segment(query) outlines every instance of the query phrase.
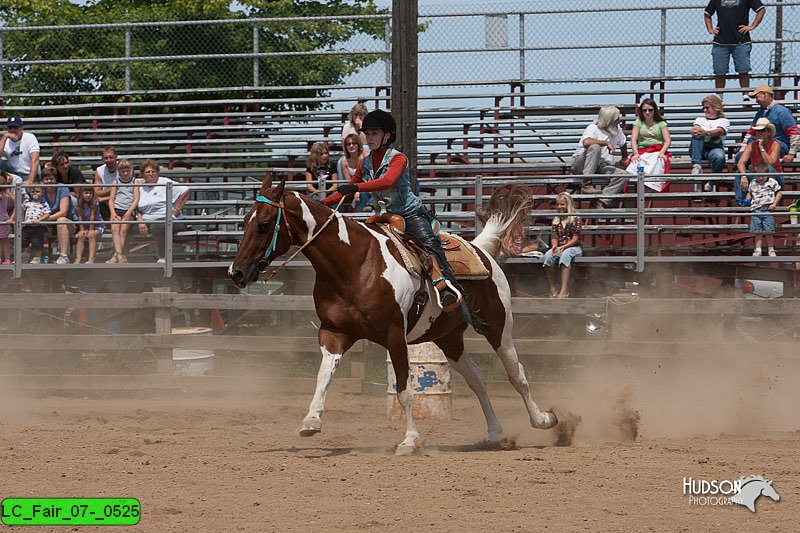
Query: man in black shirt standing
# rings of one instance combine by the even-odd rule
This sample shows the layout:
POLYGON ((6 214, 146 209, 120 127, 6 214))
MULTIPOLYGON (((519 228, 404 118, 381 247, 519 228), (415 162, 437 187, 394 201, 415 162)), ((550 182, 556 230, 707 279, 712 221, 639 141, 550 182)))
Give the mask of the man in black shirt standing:
MULTIPOLYGON (((716 88, 721 89, 725 87, 725 78, 729 70, 730 58, 734 59, 734 68, 738 74, 740 87, 748 88, 750 84, 750 78, 749 73, 751 69, 750 61, 751 47, 750 31, 754 30, 761 22, 765 14, 765 7, 760 0, 710 0, 705 10, 704 17, 706 27, 709 34, 714 35, 712 49, 713 67, 716 88), (749 24, 749 13, 752 9, 756 14, 753 24, 749 24), (717 13, 717 26, 713 27, 712 16, 717 13)), ((745 99, 749 99, 747 92, 745 92, 745 99)))

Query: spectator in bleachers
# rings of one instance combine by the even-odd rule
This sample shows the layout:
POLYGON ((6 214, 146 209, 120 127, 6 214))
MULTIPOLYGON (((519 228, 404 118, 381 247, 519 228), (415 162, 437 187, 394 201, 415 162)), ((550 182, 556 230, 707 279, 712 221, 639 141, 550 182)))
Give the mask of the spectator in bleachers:
POLYGON ((140 166, 140 173, 145 183, 140 189, 140 196, 137 211, 137 217, 140 222, 139 231, 143 236, 149 233, 153 236, 157 249, 159 263, 165 262, 166 250, 166 225, 162 222, 166 220, 167 209, 171 209, 173 221, 172 226, 172 233, 183 231, 186 226, 182 221, 182 209, 188 198, 190 190, 184 185, 167 178, 159 176, 160 167, 154 159, 145 159, 140 166), (173 183, 172 192, 172 205, 168 207, 166 185, 173 183))
MULTIPOLYGON (((56 151, 51 158, 52 163, 52 167, 56 170, 57 182, 63 185, 81 184, 86 183, 85 176, 77 167, 70 164, 70 159, 67 153, 62 151, 56 151)), ((70 191, 74 198, 76 203, 82 189, 78 187, 72 187, 70 191)))
POLYGON ((783 163, 789 163, 793 161, 796 153, 800 147, 800 129, 791 112, 784 106, 775 102, 773 89, 766 85, 760 85, 751 94, 756 100, 760 107, 756 113, 742 144, 741 150, 737 155, 737 160, 741 157, 747 145, 756 140, 756 132, 754 127, 761 118, 767 118, 775 127, 775 140, 779 143, 781 148, 780 153, 783 163))
MULTIPOLYGON (((43 197, 43 191, 41 187, 32 187, 28 192, 29 199, 24 201, 22 206, 22 210, 24 225, 22 226, 21 239, 21 248, 23 251, 31 245, 31 264, 40 264, 43 251, 45 228, 40 223, 49 219, 50 211, 49 206, 43 197)), ((10 219, 10 223, 13 223, 14 217, 13 213, 10 219)))
POLYGON ((77 209, 78 218, 81 222, 76 235, 76 252, 75 263, 81 263, 84 248, 88 240, 88 257, 86 262, 90 264, 95 262, 95 257, 97 249, 97 240, 104 231, 105 227, 100 213, 99 204, 94 187, 84 187, 79 194, 77 209))
POLYGON ((780 186, 784 188, 784 180, 781 174, 783 170, 780 157, 781 148, 779 142, 774 138, 776 127, 766 118, 761 117, 752 128, 756 134, 756 140, 748 144, 737 163, 737 168, 741 176, 735 183, 735 199, 740 205, 751 180, 746 173, 748 164, 752 170, 762 163, 767 164, 767 172, 771 173, 780 186))
POLYGON ((567 298, 569 294, 569 282, 571 263, 574 258, 582 256, 582 251, 580 238, 581 222, 575 211, 573 199, 568 192, 560 192, 556 199, 556 209, 559 214, 552 220, 551 247, 544 255, 543 266, 545 267, 550 289, 550 298, 567 298), (556 260, 560 267, 560 288, 557 281, 555 272, 556 260))
MULTIPOLYGON (((715 174, 724 172, 726 157, 724 147, 725 138, 730 125, 729 120, 724 117, 723 102, 717 95, 709 95, 702 100, 702 108, 705 116, 696 118, 690 131, 691 136, 689 152, 693 165, 691 174, 702 174, 702 160, 709 160, 711 164, 711 172, 715 174)), ((711 192, 716 182, 710 181, 704 184, 704 191, 711 192)))
POLYGON ((362 147, 366 147, 366 139, 361 130, 362 123, 369 111, 366 105, 359 102, 352 107, 348 116, 348 122, 343 127, 341 134, 342 144, 348 135, 355 134, 359 136, 361 141, 362 147))
POLYGON ((118 180, 118 160, 115 146, 108 146, 103 149, 102 156, 104 164, 100 166, 95 170, 94 177, 94 183, 99 186, 97 189, 97 194, 100 204, 101 214, 104 220, 111 220, 113 217, 113 203, 110 199, 113 188, 107 186, 118 180))
MULTIPOLYGON (((59 185, 58 187, 45 187, 43 196, 51 213, 46 220, 58 222, 57 226, 45 226, 45 236, 50 239, 57 238, 59 247, 59 255, 55 264, 69 264, 69 253, 70 239, 76 230, 76 226, 68 222, 77 220, 77 215, 69 190, 66 186, 59 185)), ((42 170, 42 185, 57 185, 56 170, 51 168, 42 170)))
POLYGON ((738 75, 740 88, 749 88, 751 67, 750 58, 752 45, 749 32, 755 29, 760 23, 765 15, 766 9, 760 0, 710 0, 705 10, 704 19, 706 28, 709 34, 713 35, 712 56, 716 88, 721 89, 725 87, 726 76, 729 71, 730 59, 734 59, 734 68, 738 75), (749 23, 749 10, 756 12, 756 16, 752 24, 749 23), (713 27, 712 16, 717 13, 717 27, 713 27))
MULTIPOLYGON (((112 207, 111 221, 114 222, 134 220, 140 196, 140 189, 133 184, 133 169, 130 161, 124 159, 117 162, 117 178, 113 182, 117 187, 109 187, 110 192, 109 203, 112 207)), ((126 224, 111 223, 112 238, 115 252, 106 263, 127 263, 124 251, 126 240, 130 225, 126 224)))
POLYGON ((7 160, 9 172, 21 176, 26 184, 32 184, 39 175, 40 149, 39 142, 35 135, 24 131, 23 121, 18 117, 10 117, 7 121, 7 132, 0 137, 0 154, 4 154, 7 160))
MULTIPOLYGON (((626 155, 626 137, 620 125, 621 119, 620 110, 614 106, 605 106, 600 108, 597 119, 584 130, 572 159, 571 172, 577 175, 606 174, 621 174, 628 175, 625 171, 617 167, 616 163, 621 159, 615 157, 619 153, 624 159, 626 155)), ((624 188, 627 178, 621 177, 611 178, 609 184, 602 188, 603 194, 620 194, 624 188)), ((601 191, 594 186, 591 178, 584 178, 581 187, 581 194, 597 194, 601 191)), ((607 199, 601 199, 597 202, 599 207, 607 207, 611 201, 607 199)))
POLYGON ((766 234, 766 238, 769 256, 773 257, 777 255, 774 249, 774 217, 769 213, 774 211, 782 197, 781 186, 768 172, 769 168, 766 163, 759 163, 753 168, 757 178, 749 184, 747 198, 750 204, 751 211, 755 215, 751 215, 749 231, 755 235, 755 247, 752 256, 762 256, 762 235, 766 234), (764 213, 758 216, 754 213, 764 213))
MULTIPOLYGON (((343 141, 344 152, 339 161, 338 167, 341 169, 341 179, 348 183, 354 174, 364 156, 363 151, 363 146, 360 136, 356 134, 349 134, 343 141)), ((366 194, 356 193, 355 200, 356 210, 360 212, 364 211, 370 200, 370 195, 366 194)))
MULTIPOLYGON (((671 143, 671 139, 667 123, 662 117, 657 104, 652 98, 645 98, 639 105, 637 118, 634 122, 632 129, 631 144, 633 153, 630 159, 630 163, 626 170, 632 174, 637 174, 639 166, 643 167, 645 175, 662 175, 670 172, 670 160, 671 154, 667 151, 671 143)), ((659 192, 663 192, 668 187, 668 182, 661 180, 646 180, 645 185, 659 192)))
MULTIPOLYGON (((11 249, 9 237, 10 233, 10 226, 9 219, 13 224, 13 220, 9 215, 9 207, 14 204, 11 195, 12 189, 4 188, 0 188, 0 265, 11 265, 11 249)), ((0 174, 0 187, 6 186, 11 184, 4 174, 0 174)))
POLYGON ((314 143, 311 148, 307 160, 306 174, 307 188, 313 199, 320 201, 324 200, 328 193, 336 189, 336 185, 330 182, 339 178, 336 169, 336 165, 331 162, 328 149, 326 145, 322 143, 314 143))

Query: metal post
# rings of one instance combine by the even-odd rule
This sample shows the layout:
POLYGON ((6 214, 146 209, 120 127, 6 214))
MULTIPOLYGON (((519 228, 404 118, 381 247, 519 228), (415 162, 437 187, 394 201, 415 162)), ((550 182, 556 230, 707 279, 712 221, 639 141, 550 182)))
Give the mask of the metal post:
POLYGON ((520 82, 525 82, 525 17, 524 13, 519 13, 519 62, 520 82))
POLYGON ((258 52, 259 54, 259 28, 258 24, 254 24, 253 29, 253 54, 254 52, 253 61, 253 87, 259 87, 260 82, 259 61, 258 52))
POLYGON ((131 89, 131 28, 126 26, 125 33, 125 79, 124 83, 125 91, 130 91, 131 89))
POLYGON ((666 8, 661 8, 661 26, 660 49, 660 76, 662 81, 666 74, 666 50, 667 28, 667 12, 666 8))
MULTIPOLYGON (((0 27, 0 62, 4 61, 3 43, 4 33, 2 27, 0 27)), ((4 88, 4 84, 3 77, 4 67, 0 65, 0 95, 2 95, 4 88)))
POLYGON ((482 223, 477 215, 478 209, 482 206, 483 200, 483 186, 482 175, 478 174, 475 178, 475 207, 474 205, 476 235, 481 232, 482 228, 482 223))
MULTIPOLYGON (((155 287, 153 291, 156 295, 159 300, 159 307, 154 308, 154 329, 156 334, 163 335, 172 335, 171 318, 171 309, 165 306, 164 298, 170 289, 166 287, 155 287)), ((158 348, 154 349, 156 361, 156 373, 161 375, 173 373, 173 357, 171 348, 158 348)))
POLYGON ((173 253, 173 235, 172 231, 173 225, 173 183, 169 181, 166 185, 166 210, 164 243, 165 249, 165 270, 164 277, 172 277, 173 253))
MULTIPOLYGON (((774 72, 775 76, 773 84, 778 87, 782 86, 782 74, 783 52, 783 7, 782 0, 777 0, 776 7, 775 47, 774 52, 775 57, 774 72)), ((783 98, 784 95, 777 96, 775 97, 783 98)))
POLYGON ((22 221, 23 217, 22 202, 22 183, 17 183, 14 187, 14 201, 15 199, 14 214, 15 218, 13 227, 15 236, 14 241, 14 267, 13 278, 20 278, 22 271, 22 221))
POLYGON ((645 193, 644 168, 639 164, 637 175, 637 207, 636 222, 637 226, 636 231, 636 272, 643 272, 645 267, 645 193))
POLYGON ((391 18, 387 18, 385 22, 385 33, 384 37, 385 43, 385 83, 391 87, 391 64, 392 60, 391 49, 391 39, 392 41, 391 32, 391 18))

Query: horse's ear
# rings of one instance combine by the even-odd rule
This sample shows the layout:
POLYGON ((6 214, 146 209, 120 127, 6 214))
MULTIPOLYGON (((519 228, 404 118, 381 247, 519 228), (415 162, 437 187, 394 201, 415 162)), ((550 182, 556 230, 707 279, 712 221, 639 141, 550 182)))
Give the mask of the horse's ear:
POLYGON ((286 181, 286 177, 284 176, 274 191, 274 198, 277 199, 282 197, 284 190, 286 181))
POLYGON ((274 176, 273 172, 269 171, 266 171, 264 177, 262 181, 263 187, 261 188, 265 189, 268 189, 272 187, 273 176, 274 176))

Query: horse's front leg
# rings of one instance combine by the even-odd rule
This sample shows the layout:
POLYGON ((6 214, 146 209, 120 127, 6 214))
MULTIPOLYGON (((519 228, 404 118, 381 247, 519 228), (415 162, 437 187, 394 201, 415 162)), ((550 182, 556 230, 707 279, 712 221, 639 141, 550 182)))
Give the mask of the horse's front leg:
POLYGON ((387 346, 396 378, 397 390, 397 399, 403 410, 406 421, 406 431, 404 439, 398 446, 396 450, 396 455, 409 455, 418 451, 420 447, 420 437, 413 418, 413 390, 408 386, 409 372, 408 354, 406 340, 404 335, 397 335, 394 341, 390 341, 387 346))
POLYGON ((344 353, 353 345, 354 341, 348 336, 342 333, 331 331, 322 326, 319 331, 318 336, 322 358, 317 378, 316 389, 307 414, 303 421, 300 432, 300 436, 311 436, 320 432, 322 423, 321 419, 329 386, 336 370, 344 353))

